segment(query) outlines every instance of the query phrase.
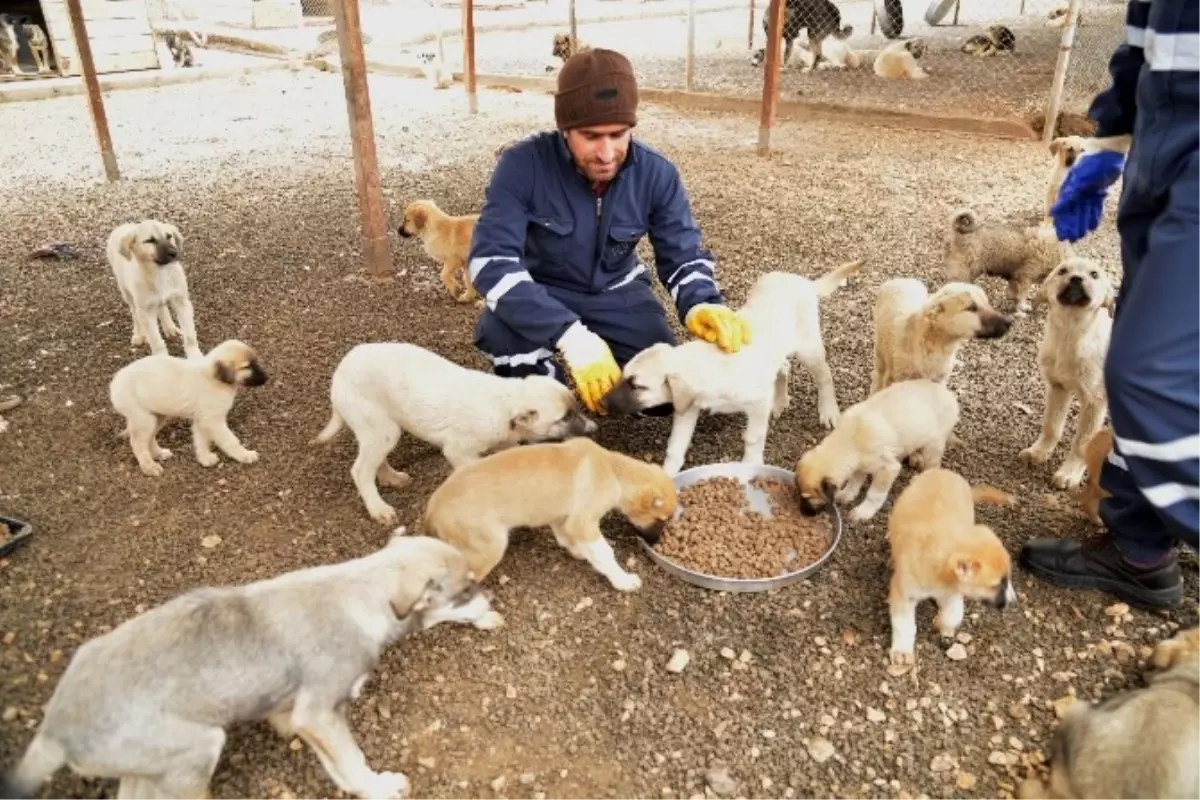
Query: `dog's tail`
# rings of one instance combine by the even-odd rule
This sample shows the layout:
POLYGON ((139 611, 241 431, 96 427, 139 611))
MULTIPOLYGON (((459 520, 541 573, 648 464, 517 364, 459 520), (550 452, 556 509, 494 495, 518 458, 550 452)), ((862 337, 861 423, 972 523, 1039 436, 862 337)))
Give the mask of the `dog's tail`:
POLYGON ((820 297, 828 297, 838 288, 844 284, 847 278, 859 272, 864 264, 864 260, 860 259, 855 261, 846 263, 832 270, 814 281, 816 290, 820 297))
POLYGON ((344 425, 343 419, 336 409, 331 411, 331 416, 329 421, 321 432, 308 443, 310 444, 316 444, 328 442, 341 431, 344 425))
POLYGON ((32 798, 44 782, 66 763, 66 753, 60 745, 39 732, 33 739, 17 767, 6 775, 0 777, 0 799, 21 798, 32 798))
POLYGON ((1016 498, 1012 495, 994 487, 983 485, 971 486, 972 498, 973 502, 1001 506, 1010 506, 1015 504, 1016 498))
POLYGON ((833 36, 838 39, 844 41, 852 36, 854 30, 852 25, 849 24, 833 32, 833 36))

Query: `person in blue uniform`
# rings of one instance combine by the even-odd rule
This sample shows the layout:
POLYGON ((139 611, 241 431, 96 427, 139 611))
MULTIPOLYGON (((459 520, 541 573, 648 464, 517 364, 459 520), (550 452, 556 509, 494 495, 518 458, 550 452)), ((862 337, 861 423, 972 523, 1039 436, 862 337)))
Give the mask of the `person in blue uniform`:
MULTIPOLYGON (((610 49, 593 49, 569 57, 559 72, 555 104, 557 130, 531 135, 503 151, 494 170, 471 242, 468 265, 471 282, 486 304, 476 327, 475 344, 492 362, 495 374, 516 377, 541 373, 568 382, 555 357, 560 355, 583 404, 592 412, 603 414, 599 400, 621 380, 621 367, 642 349, 675 339, 662 306, 653 293, 650 273, 636 253, 637 242, 648 234, 654 253, 654 267, 689 332, 734 353, 751 337, 746 323, 726 305, 716 280, 714 255, 703 246, 684 185, 674 164, 661 153, 631 137, 637 122, 638 86, 628 58, 610 49)), ((670 406, 659 408, 655 415, 670 414, 670 406)))
POLYGON ((1097 126, 1089 153, 1082 156, 1067 175, 1051 213, 1060 240, 1077 241, 1098 227, 1107 190, 1124 174, 1117 216, 1123 274, 1104 373, 1115 446, 1100 475, 1101 487, 1112 494, 1099 505, 1106 532, 1090 542, 1050 538, 1030 540, 1022 550, 1020 561, 1034 575, 1064 587, 1101 589, 1141 608, 1173 607, 1182 601, 1182 582, 1175 545, 1181 541, 1197 548, 1200 495, 1200 228, 1198 221, 1198 143, 1200 139, 1200 13, 1197 0, 1133 0, 1127 8, 1127 37, 1110 59, 1111 87, 1096 97, 1088 113, 1097 126))

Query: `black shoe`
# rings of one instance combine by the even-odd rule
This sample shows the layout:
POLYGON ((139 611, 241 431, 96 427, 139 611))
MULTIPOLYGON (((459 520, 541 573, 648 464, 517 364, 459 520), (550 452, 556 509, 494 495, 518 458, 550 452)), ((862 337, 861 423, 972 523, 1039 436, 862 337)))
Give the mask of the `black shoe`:
POLYGON ((1172 553, 1168 561, 1154 567, 1141 567, 1128 562, 1108 536, 1083 542, 1070 539, 1038 538, 1025 543, 1020 554, 1020 563, 1030 573, 1053 584, 1067 588, 1089 588, 1102 590, 1119 598, 1130 605, 1146 609, 1172 608, 1181 604, 1183 583, 1176 555, 1172 553))

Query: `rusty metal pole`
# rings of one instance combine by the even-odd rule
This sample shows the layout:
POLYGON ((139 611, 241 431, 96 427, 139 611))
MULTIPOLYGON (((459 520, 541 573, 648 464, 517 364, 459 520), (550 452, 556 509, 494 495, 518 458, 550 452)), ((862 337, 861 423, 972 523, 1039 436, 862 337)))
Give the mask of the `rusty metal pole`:
POLYGON ((760 124, 757 152, 759 156, 769 155, 771 131, 776 114, 779 95, 780 62, 782 34, 785 0, 770 0, 768 8, 769 20, 767 37, 760 124))
POLYGON ((749 5, 749 17, 748 40, 748 51, 753 49, 755 9, 755 0, 750 0, 749 5))
POLYGON ((333 4, 352 146, 359 208, 368 270, 371 275, 378 278, 390 277, 394 271, 387 232, 387 225, 383 204, 367 78, 358 0, 336 0, 333 4))
POLYGON ((120 174, 115 154, 89 40, 80 0, 66 0, 72 26, 73 34, 82 74, 85 84, 91 117, 97 138, 106 175, 108 181, 113 182, 120 180, 120 174))
POLYGON ((462 21, 463 31, 463 63, 468 101, 469 114, 476 114, 478 109, 476 85, 475 48, 475 34, 473 0, 462 0, 463 17, 462 21))
POLYGON ((1058 56, 1049 98, 1049 105, 1046 113, 1042 138, 1043 143, 1047 145, 1056 137, 1058 119, 1061 112, 1065 84, 1077 29, 1081 0, 1069 0, 1067 23, 1061 36, 1058 56))

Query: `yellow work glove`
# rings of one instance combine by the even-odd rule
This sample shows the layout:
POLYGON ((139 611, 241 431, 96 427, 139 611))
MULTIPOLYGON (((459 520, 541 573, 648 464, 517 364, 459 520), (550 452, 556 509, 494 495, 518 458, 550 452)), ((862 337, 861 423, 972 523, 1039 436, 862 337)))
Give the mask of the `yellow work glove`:
POLYGON ((566 362, 577 393, 584 405, 593 413, 604 415, 599 401, 622 380, 622 373, 615 361, 607 344, 601 338, 577 321, 568 328, 557 343, 557 348, 566 362))
POLYGON ((731 309, 722 305, 704 303, 696 306, 690 310, 685 321, 687 329, 694 335, 711 343, 717 344, 722 350, 732 353, 737 352, 743 345, 751 343, 751 331, 749 325, 731 309))

